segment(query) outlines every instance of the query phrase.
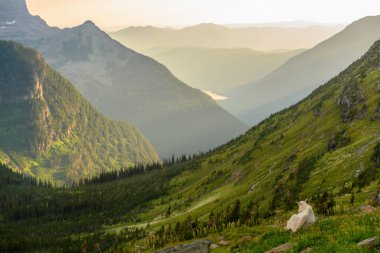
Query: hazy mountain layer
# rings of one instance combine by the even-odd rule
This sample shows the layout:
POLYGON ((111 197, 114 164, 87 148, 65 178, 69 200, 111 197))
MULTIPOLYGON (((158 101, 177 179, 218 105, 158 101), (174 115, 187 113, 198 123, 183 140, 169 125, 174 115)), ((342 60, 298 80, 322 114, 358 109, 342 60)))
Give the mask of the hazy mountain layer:
POLYGON ((4 240, 0 240, 0 247, 4 252, 10 249, 22 251, 44 251, 48 249, 57 251, 76 252, 80 249, 96 249, 125 252, 139 250, 153 252, 162 246, 205 237, 216 243, 224 237, 231 246, 211 251, 254 252, 264 252, 286 242, 292 242, 295 251, 311 248, 317 252, 372 252, 358 247, 357 242, 380 234, 378 228, 380 223, 379 210, 369 215, 357 210, 362 205, 372 201, 379 186, 380 168, 380 40, 369 50, 367 54, 336 77, 316 90, 308 97, 299 103, 269 118, 250 130, 244 135, 205 155, 169 166, 151 168, 145 173, 141 170, 133 176, 112 174, 104 175, 86 185, 68 189, 54 189, 39 187, 18 175, 9 173, 4 166, 0 166, 0 179, 3 186, 0 190, 0 209, 4 217, 0 227, 4 240), (317 215, 317 224, 293 234, 283 230, 284 223, 296 210, 296 201, 306 198, 317 215), (244 235, 252 235, 248 238, 240 240, 244 235))
POLYGON ((290 27, 255 27, 229 28, 224 26, 212 24, 200 24, 200 25, 188 27, 181 29, 156 28, 151 26, 145 27, 130 27, 117 32, 111 33, 112 37, 121 42, 128 47, 141 52, 151 49, 158 48, 189 47, 214 48, 247 48, 266 51, 271 50, 285 49, 290 50, 302 48, 309 48, 339 32, 343 28, 340 26, 334 26, 330 27, 326 26, 290 27))
POLYGON ((41 179, 70 182, 85 178, 91 177, 105 171, 115 170, 137 164, 145 164, 159 161, 158 155, 151 145, 138 130, 126 123, 113 122, 100 115, 79 93, 65 78, 50 68, 36 51, 12 42, 0 41, 0 140, 0 160, 25 173, 34 175, 41 179))
POLYGON ((15 25, 8 25, 6 29, 0 29, 0 39, 10 39, 31 46, 39 51, 45 57, 46 61, 76 85, 81 94, 102 113, 111 118, 130 122, 142 131, 156 148, 162 157, 167 157, 184 153, 189 154, 195 153, 213 148, 244 132, 246 126, 230 114, 217 105, 212 99, 198 90, 191 88, 173 76, 166 67, 151 59, 126 48, 112 39, 89 21, 78 27, 60 30, 46 26, 38 17, 32 17, 25 8, 25 0, 5 0, 0 3, 0 16, 7 20, 15 20, 15 25), (8 7, 7 11, 3 11, 3 6, 8 7), (9 8, 14 8, 12 12, 8 12, 9 8))
POLYGON ((361 19, 351 24, 341 32, 311 49, 301 54, 294 57, 262 80, 246 85, 227 93, 229 100, 223 101, 222 106, 237 115, 243 120, 251 124, 259 122, 271 114, 295 103, 303 98, 313 90, 342 71, 354 61, 364 54, 373 43, 380 38, 380 16, 374 16, 361 19))
POLYGON ((249 82, 261 79, 294 56, 302 52, 302 50, 265 52, 250 50, 252 49, 227 49, 205 48, 169 48, 165 49, 157 49, 145 51, 143 53, 157 60, 167 66, 174 75, 188 84, 195 88, 214 92, 222 94, 227 91, 249 82))

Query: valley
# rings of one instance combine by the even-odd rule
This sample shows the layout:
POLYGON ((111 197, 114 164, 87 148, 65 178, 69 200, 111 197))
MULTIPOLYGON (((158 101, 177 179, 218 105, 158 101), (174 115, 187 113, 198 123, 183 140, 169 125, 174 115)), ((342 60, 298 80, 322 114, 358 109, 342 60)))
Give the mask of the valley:
MULTIPOLYGON (((316 90, 301 102, 272 116, 241 136, 213 151, 190 159, 184 158, 157 170, 150 170, 140 176, 114 180, 79 186, 82 190, 70 189, 79 199, 65 204, 77 206, 69 209, 65 208, 52 211, 41 205, 36 214, 42 216, 37 219, 25 209, 25 217, 15 217, 26 224, 38 222, 49 213, 59 222, 60 212, 70 212, 78 218, 74 223, 90 221, 84 215, 92 210, 91 205, 99 205, 93 217, 111 217, 104 212, 114 212, 113 221, 96 222, 100 227, 83 227, 78 231, 99 231, 94 235, 88 235, 82 239, 68 242, 54 237, 40 244, 42 248, 50 243, 82 245, 84 238, 89 245, 101 245, 111 251, 127 251, 139 245, 144 248, 158 248, 172 243, 210 236, 221 233, 235 240, 244 232, 257 235, 257 240, 273 239, 260 246, 253 242, 244 246, 230 245, 243 250, 256 247, 269 248, 279 242, 304 240, 307 245, 319 248, 322 253, 325 246, 337 249, 356 249, 356 243, 367 237, 378 235, 378 231, 367 225, 361 230, 361 219, 370 219, 377 216, 361 216, 349 203, 354 195, 354 207, 371 202, 377 189, 378 174, 379 118, 377 110, 380 94, 377 90, 380 77, 380 44, 378 41, 366 54, 338 76, 316 90), (332 223, 341 226, 352 223, 356 224, 351 231, 360 231, 357 238, 335 246, 329 238, 327 244, 322 244, 323 238, 313 240, 294 237, 278 230, 279 225, 269 229, 270 224, 281 224, 293 209, 295 200, 309 198, 321 220, 317 226, 303 232, 307 236, 320 226, 332 223), (114 193, 116 185, 122 188, 124 184, 130 185, 122 191, 143 189, 154 195, 135 195, 148 197, 142 206, 131 208, 127 214, 121 207, 119 201, 112 201, 104 207, 98 201, 91 204, 89 197, 81 200, 80 193, 101 194, 109 189, 114 193), (142 179, 147 185, 139 187, 142 179), (86 201, 78 206, 75 201, 86 201), (173 237, 166 237, 170 230, 173 237), (131 188, 135 183, 137 188, 131 188)), ((21 199, 24 194, 37 194, 39 187, 26 193, 21 186, 11 184, 19 193, 21 199)), ((47 189, 56 199, 64 198, 66 193, 47 189)), ((112 196, 117 198, 125 196, 104 194, 104 202, 112 196)), ((31 198, 30 207, 39 203, 31 198)), ((18 213, 21 207, 14 206, 14 212, 18 213)), ((12 225, 12 219, 7 218, 7 224, 12 225)), ((40 229, 49 229, 47 223, 40 229)), ((344 234, 338 234, 339 238, 344 238, 344 234)), ((126 200, 125 204, 134 203, 126 200)), ((46 193, 41 196, 50 196, 46 193)))
POLYGON ((370 9, 367 1, 344 3, 345 12, 333 2, 314 1, 293 3, 274 0, 264 4, 259 1, 195 0, 191 2, 163 0, 159 1, 96 1, 0 0, 0 252, 135 253, 225 253, 332 252, 355 253, 380 252, 380 19, 376 12, 377 3, 372 2, 370 9), (126 27, 119 31, 106 33, 104 29, 111 26, 126 27))

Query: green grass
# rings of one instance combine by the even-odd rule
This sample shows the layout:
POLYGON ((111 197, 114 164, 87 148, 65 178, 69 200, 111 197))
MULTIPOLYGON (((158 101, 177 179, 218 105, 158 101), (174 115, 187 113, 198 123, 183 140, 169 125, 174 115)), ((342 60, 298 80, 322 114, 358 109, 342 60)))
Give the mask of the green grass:
POLYGON ((380 236, 380 220, 379 211, 375 214, 366 215, 360 214, 353 214, 339 215, 331 217, 326 217, 318 219, 317 223, 313 226, 293 234, 281 228, 272 228, 253 237, 253 241, 240 245, 236 242, 228 249, 216 250, 212 252, 264 252, 285 243, 289 242, 293 244, 293 248, 288 252, 300 252, 305 249, 312 248, 314 252, 328 253, 329 252, 380 252, 380 249, 376 251, 365 250, 358 247, 357 243, 363 240, 376 236, 380 236))

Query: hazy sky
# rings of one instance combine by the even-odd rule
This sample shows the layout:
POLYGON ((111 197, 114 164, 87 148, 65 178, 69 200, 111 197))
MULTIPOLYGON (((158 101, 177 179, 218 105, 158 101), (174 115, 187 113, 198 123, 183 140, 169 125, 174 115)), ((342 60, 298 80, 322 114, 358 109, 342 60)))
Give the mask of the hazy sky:
POLYGON ((301 20, 315 21, 326 23, 347 23, 368 15, 380 15, 380 0, 374 0, 27 0, 28 6, 32 14, 41 16, 51 25, 63 27, 76 26, 86 20, 92 20, 98 25, 104 28, 108 28, 123 25, 149 25, 170 26, 195 24, 209 22, 222 24, 233 23, 247 23, 301 20))

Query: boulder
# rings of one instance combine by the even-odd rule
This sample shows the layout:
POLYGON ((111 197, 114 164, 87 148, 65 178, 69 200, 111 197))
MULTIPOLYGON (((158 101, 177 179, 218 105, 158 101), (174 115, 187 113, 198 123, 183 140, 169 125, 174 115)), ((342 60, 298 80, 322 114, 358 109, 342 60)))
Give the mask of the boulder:
POLYGON ((358 243, 358 246, 362 248, 373 249, 375 249, 379 244, 379 239, 376 235, 376 237, 373 237, 362 241, 358 243))
POLYGON ((220 246, 226 246, 230 245, 230 241, 224 240, 221 241, 217 244, 220 246))
POLYGON ((293 246, 294 245, 290 243, 286 243, 284 244, 283 244, 277 247, 272 249, 272 250, 267 251, 264 253, 279 253, 284 252, 291 249, 293 246))
POLYGON ((173 247, 158 251, 155 252, 158 253, 209 253, 210 251, 210 241, 206 240, 200 240, 202 241, 198 241, 188 244, 183 244, 173 247))
POLYGON ((217 244, 211 244, 210 248, 213 249, 214 249, 221 247, 217 244))
POLYGON ((313 249, 309 247, 310 248, 307 248, 301 251, 300 253, 308 253, 313 252, 313 249))
POLYGON ((250 236, 245 236, 241 238, 240 238, 238 242, 240 244, 251 241, 253 238, 250 236))

